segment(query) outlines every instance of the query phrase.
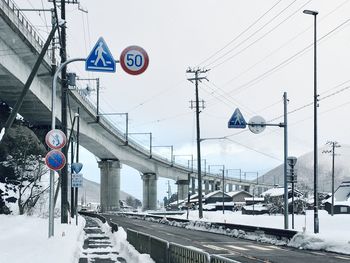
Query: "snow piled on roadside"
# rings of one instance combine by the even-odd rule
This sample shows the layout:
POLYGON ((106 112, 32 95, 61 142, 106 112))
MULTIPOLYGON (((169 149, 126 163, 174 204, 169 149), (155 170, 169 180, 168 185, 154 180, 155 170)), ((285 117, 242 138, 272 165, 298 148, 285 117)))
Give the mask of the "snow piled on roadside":
POLYGON ((154 262, 150 257, 150 255, 146 254, 140 254, 127 240, 127 234, 123 228, 122 227, 118 227, 118 231, 111 233, 111 229, 109 225, 106 223, 102 225, 102 230, 106 233, 108 233, 113 245, 118 252, 119 254, 118 256, 122 257, 129 263, 140 263, 138 262, 147 263, 154 263, 154 262))
POLYGON ((78 227, 74 224, 60 224, 59 219, 55 219, 55 234, 53 238, 48 238, 48 220, 32 216, 26 216, 0 215, 0 254, 1 262, 21 263, 25 262, 46 263, 74 263, 78 261, 83 242, 83 228, 85 224, 85 220, 80 217, 78 227))
POLYGON ((350 240, 348 243, 332 241, 328 241, 320 237, 319 235, 313 234, 297 233, 291 240, 288 244, 288 246, 300 249, 318 250, 322 250, 327 251, 339 253, 346 254, 350 255, 350 240))
MULTIPOLYGON (((232 229, 227 229, 215 226, 215 222, 224 223, 229 223, 274 228, 283 224, 283 215, 257 215, 253 216, 249 215, 244 215, 240 212, 235 212, 225 211, 224 215, 221 211, 204 211, 204 218, 198 220, 198 211, 190 211, 190 222, 180 222, 172 221, 171 218, 185 219, 187 215, 174 215, 166 217, 162 219, 146 218, 140 214, 145 220, 157 222, 179 227, 222 234, 230 236, 278 245, 285 245, 301 249, 320 250, 345 254, 350 255, 350 230, 349 223, 350 215, 346 214, 331 216, 324 210, 320 210, 319 214, 321 230, 319 234, 313 234, 313 211, 307 211, 306 215, 295 215, 295 230, 300 231, 296 236, 290 240, 285 238, 279 239, 258 232, 246 232, 242 230, 232 229)), ((291 223, 291 216, 289 220, 291 223)))

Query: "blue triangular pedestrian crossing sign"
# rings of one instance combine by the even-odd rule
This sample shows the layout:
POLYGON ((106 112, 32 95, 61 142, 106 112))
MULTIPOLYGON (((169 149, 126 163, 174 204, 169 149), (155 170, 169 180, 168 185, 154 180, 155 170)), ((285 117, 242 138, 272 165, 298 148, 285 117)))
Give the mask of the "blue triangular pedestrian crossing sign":
POLYGON ((246 128, 247 123, 246 122, 242 114, 238 108, 236 108, 233 114, 228 122, 228 128, 246 128))
POLYGON ((85 68, 87 71, 108 72, 115 72, 116 70, 116 64, 114 59, 106 43, 102 37, 100 37, 92 50, 86 60, 85 64, 85 68))

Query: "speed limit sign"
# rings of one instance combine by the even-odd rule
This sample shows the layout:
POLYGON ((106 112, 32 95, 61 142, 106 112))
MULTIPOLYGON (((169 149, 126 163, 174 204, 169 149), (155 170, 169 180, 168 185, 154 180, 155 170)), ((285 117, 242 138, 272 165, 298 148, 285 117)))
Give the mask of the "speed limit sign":
POLYGON ((120 59, 120 63, 123 70, 129 74, 134 75, 138 75, 143 73, 147 68, 149 63, 149 59, 146 51, 142 48, 138 46, 130 46, 126 48, 125 48, 121 54, 120 59))

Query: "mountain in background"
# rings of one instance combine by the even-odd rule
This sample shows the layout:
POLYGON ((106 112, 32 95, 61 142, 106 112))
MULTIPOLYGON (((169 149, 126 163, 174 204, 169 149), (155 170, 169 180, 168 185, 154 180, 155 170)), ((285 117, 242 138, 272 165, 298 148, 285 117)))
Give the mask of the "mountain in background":
MULTIPOLYGON (((83 187, 79 189, 78 194, 78 198, 80 204, 81 201, 83 197, 84 203, 100 203, 100 184, 97 183, 86 179, 84 177, 83 182, 83 187)), ((131 197, 136 200, 136 198, 129 194, 121 190, 120 193, 120 200, 124 201, 128 198, 126 197, 131 197)))
MULTIPOLYGON (((297 176, 298 181, 296 185, 297 189, 309 190, 313 190, 314 178, 314 167, 313 169, 314 161, 313 152, 312 152, 299 156, 296 164, 297 176)), ((318 189, 322 192, 331 192, 332 166, 332 155, 329 153, 321 153, 325 150, 330 150, 330 146, 325 146, 318 150, 318 189)), ((350 181, 350 146, 346 145, 341 145, 341 147, 335 149, 336 156, 335 157, 335 189, 344 181, 350 181)), ((258 177, 260 182, 264 179, 264 183, 283 185, 284 181, 283 164, 271 170, 262 176, 258 177)))

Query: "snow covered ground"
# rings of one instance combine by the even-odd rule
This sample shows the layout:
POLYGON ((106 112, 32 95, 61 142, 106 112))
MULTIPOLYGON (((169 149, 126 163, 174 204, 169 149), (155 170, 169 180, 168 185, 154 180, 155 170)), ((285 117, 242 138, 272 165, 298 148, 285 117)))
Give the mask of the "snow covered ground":
MULTIPOLYGON (((36 216, 24 216, 0 215, 0 262, 23 263, 48 263, 77 263, 81 254, 84 237, 84 233, 83 229, 85 224, 84 218, 80 217, 78 227, 74 224, 60 224, 60 218, 55 218, 55 234, 53 238, 48 239, 48 219, 40 218, 36 216)), ((124 258, 130 263, 155 263, 148 255, 138 253, 126 240, 126 233, 121 227, 119 231, 112 234, 108 225, 101 225, 106 233, 110 233, 109 235, 114 245, 120 256, 124 258)))
MULTIPOLYGON (((306 215, 295 215, 295 230, 303 232, 305 227, 305 234, 297 235, 289 245, 295 247, 319 250, 320 249, 347 254, 350 254, 350 215, 345 214, 330 216, 325 210, 319 210, 320 234, 313 234, 313 210, 308 210, 306 215)), ((257 226, 283 229, 284 225, 284 219, 283 215, 244 215, 240 212, 235 212, 225 211, 225 215, 220 211, 204 211, 202 221, 219 222, 257 226)), ((189 220, 198 220, 198 211, 190 211, 189 216, 189 220)), ((173 217, 186 219, 186 214, 173 217)), ((292 218, 289 215, 289 228, 291 229, 292 218)))
MULTIPOLYGON (((0 256, 1 262, 21 263, 30 262, 42 263, 47 262, 56 263, 77 263, 82 250, 82 246, 84 238, 84 233, 83 228, 85 223, 83 218, 79 217, 79 225, 71 224, 60 224, 59 219, 55 219, 55 237, 48 239, 48 220, 35 216, 24 216, 0 215, 0 256)), ((350 215, 336 215, 332 217, 322 210, 320 211, 320 234, 313 234, 313 211, 308 211, 306 216, 295 215, 295 230, 302 231, 306 224, 306 233, 298 235, 288 244, 294 247, 312 249, 320 249, 348 254, 350 254, 350 230, 349 223, 350 215)), ((214 212, 208 211, 204 211, 204 218, 200 221, 222 222, 279 228, 283 228, 283 215, 259 215, 255 216, 249 215, 243 215, 239 212, 233 212, 225 211, 224 216, 221 211, 214 212)), ((115 248, 127 262, 134 263, 140 262, 147 263, 153 262, 148 255, 138 253, 126 240, 126 232, 120 227, 118 232, 109 235, 115 248)), ((191 211, 189 217, 191 220, 198 220, 198 211, 191 211)), ((108 232, 110 228, 106 224, 101 226, 108 232)), ((179 216, 173 216, 171 217, 186 218, 186 214, 179 216)), ((291 216, 289 220, 291 226, 291 216)))
POLYGON ((53 238, 48 239, 48 220, 34 216, 24 216, 0 215, 0 262, 23 263, 27 262, 48 263, 77 262, 83 242, 83 227, 85 223, 84 219, 80 217, 78 227, 74 224, 60 224, 60 219, 55 219, 55 234, 53 238))

